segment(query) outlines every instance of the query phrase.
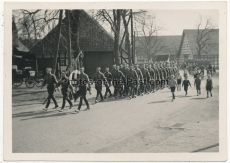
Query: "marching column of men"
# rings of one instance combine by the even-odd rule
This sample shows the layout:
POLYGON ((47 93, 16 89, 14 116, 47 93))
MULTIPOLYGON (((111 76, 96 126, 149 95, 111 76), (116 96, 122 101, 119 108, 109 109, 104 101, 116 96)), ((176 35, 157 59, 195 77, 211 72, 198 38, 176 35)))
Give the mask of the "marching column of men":
MULTIPOLYGON (((108 98, 113 96, 115 98, 128 96, 131 99, 141 95, 153 93, 160 89, 165 88, 168 83, 167 81, 172 75, 176 78, 179 71, 178 67, 176 62, 171 62, 171 68, 170 66, 170 62, 160 62, 153 64, 142 64, 140 69, 138 64, 131 64, 129 68, 127 63, 119 65, 114 64, 112 69, 110 72, 108 67, 105 68, 105 73, 102 73, 100 67, 96 67, 96 72, 93 78, 93 83, 95 83, 96 94, 95 103, 99 102, 98 97, 100 96, 101 101, 107 98, 108 93, 109 94, 108 98), (106 88, 104 96, 102 95, 103 84, 106 88), (114 90, 113 95, 110 88, 113 84, 114 90)), ((89 79, 88 75, 84 73, 84 67, 81 67, 79 73, 77 76, 77 84, 71 84, 70 79, 66 76, 66 72, 63 72, 60 81, 57 81, 55 75, 51 73, 52 68, 47 68, 47 74, 45 77, 42 87, 47 84, 48 97, 47 99, 48 101, 44 110, 47 111, 50 103, 50 99, 54 100, 55 108, 59 107, 53 95, 54 91, 60 86, 62 86, 61 90, 63 97, 63 103, 60 112, 64 110, 66 100, 69 104, 71 109, 73 105, 71 99, 77 100, 80 96, 80 100, 77 111, 75 112, 79 112, 81 108, 83 99, 85 102, 87 107, 86 110, 90 109, 88 101, 86 95, 88 90, 91 95, 91 87, 92 83, 89 79), (69 87, 70 91, 67 91, 69 87), (56 88, 54 86, 56 83, 56 88)))

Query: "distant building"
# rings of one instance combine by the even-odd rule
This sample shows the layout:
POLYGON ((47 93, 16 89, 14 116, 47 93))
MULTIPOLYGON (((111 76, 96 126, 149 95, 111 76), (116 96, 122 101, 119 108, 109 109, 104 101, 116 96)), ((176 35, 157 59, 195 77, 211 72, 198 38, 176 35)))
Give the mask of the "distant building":
POLYGON ((181 36, 179 35, 173 35, 171 36, 157 36, 147 37, 141 36, 143 37, 137 37, 136 40, 135 48, 137 63, 147 63, 157 61, 164 61, 168 60, 168 57, 170 60, 174 60, 178 54, 179 46, 180 46, 181 36), (152 58, 148 58, 147 52, 148 53, 146 44, 147 42, 151 42, 150 46, 152 46, 150 53, 153 54, 154 52, 154 57, 152 58))
MULTIPOLYGON (((114 62, 114 40, 112 36, 93 18, 89 14, 83 10, 80 10, 79 37, 79 44, 80 50, 82 50, 84 54, 83 60, 82 60, 85 71, 91 78, 94 74, 97 66, 100 66, 103 72, 107 66, 111 68, 114 62)), ((52 67, 53 59, 57 42, 58 30, 57 32, 57 26, 51 31, 30 50, 30 52, 36 55, 37 62, 38 66, 38 70, 45 72, 46 67, 52 67)), ((57 60, 57 68, 58 72, 65 70, 68 64, 67 54, 66 33, 67 29, 66 28, 67 24, 66 23, 66 17, 62 21, 61 37, 60 39, 59 50, 57 60)), ((74 32, 73 32, 76 27, 74 22, 76 22, 75 18, 76 10, 72 10, 73 15, 70 18, 72 32, 71 37, 71 50, 72 58, 78 54, 78 51, 75 51, 76 47, 76 38, 74 32)))
MULTIPOLYGON (((190 30, 184 30, 183 32, 181 41, 178 54, 177 56, 179 65, 180 64, 182 64, 188 59, 196 59, 200 58, 198 57, 197 46, 198 48, 197 41, 197 34, 198 30, 196 29, 192 29, 190 30)), ((212 66, 219 68, 219 29, 214 29, 214 30, 205 36, 204 40, 208 38, 208 44, 201 53, 201 59, 207 60, 211 62, 212 66)), ((204 30, 200 30, 201 33, 204 30)))
POLYGON ((15 23, 14 18, 12 21, 12 65, 17 65, 17 67, 20 71, 21 70, 26 67, 30 67, 35 68, 35 56, 33 54, 29 53, 29 48, 23 44, 20 40, 18 36, 18 30, 15 23))

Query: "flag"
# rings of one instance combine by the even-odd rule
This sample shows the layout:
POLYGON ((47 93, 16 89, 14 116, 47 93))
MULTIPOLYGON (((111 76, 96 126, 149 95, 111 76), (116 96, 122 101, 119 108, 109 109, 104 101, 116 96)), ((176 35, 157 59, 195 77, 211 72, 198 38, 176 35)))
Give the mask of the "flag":
POLYGON ((167 61, 167 62, 171 62, 169 60, 170 56, 170 54, 167 61))

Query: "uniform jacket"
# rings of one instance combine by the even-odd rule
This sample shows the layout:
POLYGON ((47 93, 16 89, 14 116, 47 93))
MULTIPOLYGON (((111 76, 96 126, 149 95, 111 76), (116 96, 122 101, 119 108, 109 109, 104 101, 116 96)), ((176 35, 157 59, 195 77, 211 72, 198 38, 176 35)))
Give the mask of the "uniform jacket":
POLYGON ((112 78, 112 74, 109 72, 105 72, 104 75, 106 79, 109 83, 110 84, 111 84, 112 78))
MULTIPOLYGON (((106 79, 103 73, 99 71, 100 72, 96 72, 94 76, 94 81, 98 81, 101 80, 101 82, 104 82, 106 79)), ((96 84, 95 83, 95 85, 96 85, 96 84)))
POLYGON ((151 78, 155 79, 153 78, 155 78, 155 74, 153 69, 152 68, 148 68, 149 73, 151 78))
POLYGON ((42 86, 46 85, 46 84, 50 85, 50 86, 58 83, 55 75, 53 74, 47 74, 44 79, 42 86))
POLYGON ((144 79, 149 79, 150 77, 148 70, 146 68, 142 68, 141 71, 144 79))
POLYGON ((131 69, 130 69, 128 73, 128 78, 134 79, 138 79, 138 76, 136 71, 131 69))
POLYGON ((140 79, 141 79, 142 81, 143 77, 141 70, 139 68, 135 68, 136 71, 139 78, 140 79))

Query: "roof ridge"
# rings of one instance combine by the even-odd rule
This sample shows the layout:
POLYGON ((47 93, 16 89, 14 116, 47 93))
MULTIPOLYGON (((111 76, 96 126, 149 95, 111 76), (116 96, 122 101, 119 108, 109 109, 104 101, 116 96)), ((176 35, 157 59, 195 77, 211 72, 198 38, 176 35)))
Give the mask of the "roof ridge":
POLYGON ((86 12, 86 15, 96 23, 104 32, 114 40, 113 36, 107 31, 106 31, 102 25, 96 20, 89 15, 84 9, 83 11, 85 14, 86 12))

